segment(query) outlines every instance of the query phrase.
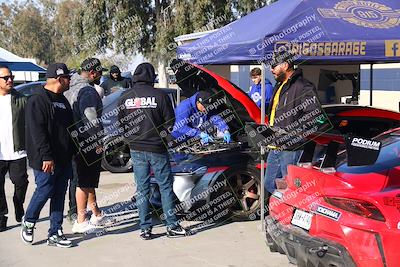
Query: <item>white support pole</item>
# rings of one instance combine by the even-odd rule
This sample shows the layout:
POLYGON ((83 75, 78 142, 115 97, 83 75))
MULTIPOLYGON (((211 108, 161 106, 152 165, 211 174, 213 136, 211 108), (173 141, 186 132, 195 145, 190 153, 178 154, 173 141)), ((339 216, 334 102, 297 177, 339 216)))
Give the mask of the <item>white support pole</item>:
MULTIPOLYGON (((261 152, 260 150, 261 158, 261 174, 260 172, 261 178, 261 191, 260 195, 261 199, 261 227, 262 231, 265 231, 265 187, 264 183, 265 161, 265 154, 264 147, 261 147, 261 152)), ((261 87, 261 124, 265 124, 265 97, 266 99, 265 92, 265 82, 266 78, 265 76, 266 68, 265 63, 262 63, 261 87)))
POLYGON ((181 94, 181 90, 179 86, 177 88, 177 94, 176 105, 178 106, 180 104, 181 94))

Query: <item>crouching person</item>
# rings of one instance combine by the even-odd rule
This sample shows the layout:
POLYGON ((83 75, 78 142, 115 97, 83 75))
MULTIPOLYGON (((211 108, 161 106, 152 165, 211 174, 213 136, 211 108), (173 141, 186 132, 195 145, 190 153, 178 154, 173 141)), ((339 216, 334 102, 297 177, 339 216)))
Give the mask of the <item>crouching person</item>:
POLYGON ((29 164, 33 170, 35 178, 36 188, 22 221, 21 238, 25 243, 32 244, 34 237, 34 228, 41 211, 48 199, 50 199, 50 228, 48 232, 47 244, 51 246, 64 247, 71 247, 72 243, 64 236, 62 228, 64 205, 68 181, 72 175, 72 169, 71 165, 73 150, 73 144, 67 129, 73 125, 73 117, 71 108, 66 98, 64 97, 63 92, 69 89, 70 73, 66 65, 62 63, 56 63, 49 66, 46 75, 47 81, 43 88, 31 96, 28 100, 26 108, 26 145, 29 164))

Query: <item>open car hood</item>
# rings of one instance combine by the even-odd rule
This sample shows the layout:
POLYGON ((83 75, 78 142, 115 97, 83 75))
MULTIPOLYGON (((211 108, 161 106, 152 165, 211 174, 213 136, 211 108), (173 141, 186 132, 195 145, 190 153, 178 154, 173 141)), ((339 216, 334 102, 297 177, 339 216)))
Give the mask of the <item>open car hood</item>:
POLYGON ((229 104, 240 119, 242 124, 249 122, 261 123, 261 114, 259 108, 245 92, 231 82, 207 69, 181 60, 174 60, 170 66, 175 72, 177 83, 182 90, 182 94, 186 97, 190 97, 198 91, 201 90, 208 90, 212 93, 215 94, 223 92, 229 100, 229 104))

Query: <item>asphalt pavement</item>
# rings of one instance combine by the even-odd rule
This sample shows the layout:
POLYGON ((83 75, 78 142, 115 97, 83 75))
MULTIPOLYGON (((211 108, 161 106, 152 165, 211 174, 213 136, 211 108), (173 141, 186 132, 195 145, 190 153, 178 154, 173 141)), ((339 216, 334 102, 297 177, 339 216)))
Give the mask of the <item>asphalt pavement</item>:
MULTIPOLYGON (((49 222, 48 218, 49 202, 43 209, 35 230, 34 243, 30 245, 24 244, 20 237, 20 227, 15 220, 12 201, 13 187, 10 180, 6 180, 6 191, 9 210, 8 230, 0 233, 0 267, 13 266, 55 266, 59 267, 68 266, 144 266, 149 267, 162 266, 196 266, 257 267, 279 267, 294 266, 289 264, 286 256, 275 253, 270 253, 265 243, 265 236, 260 227, 260 221, 242 222, 233 222, 227 221, 212 225, 205 225, 198 221, 194 222, 184 222, 183 225, 189 227, 195 231, 195 235, 183 238, 169 239, 165 234, 165 227, 159 223, 153 230, 156 238, 149 241, 144 241, 139 238, 139 231, 137 211, 131 209, 130 200, 135 190, 132 174, 114 174, 104 171, 101 175, 99 188, 97 194, 99 207, 115 217, 116 223, 104 231, 99 231, 85 235, 74 235, 71 231, 72 225, 65 219, 63 224, 64 232, 74 243, 73 248, 64 248, 50 247, 46 245, 47 233, 49 222)), ((33 175, 29 170, 29 185, 25 207, 27 206, 35 187, 33 175)), ((66 209, 69 202, 67 196, 66 209)))

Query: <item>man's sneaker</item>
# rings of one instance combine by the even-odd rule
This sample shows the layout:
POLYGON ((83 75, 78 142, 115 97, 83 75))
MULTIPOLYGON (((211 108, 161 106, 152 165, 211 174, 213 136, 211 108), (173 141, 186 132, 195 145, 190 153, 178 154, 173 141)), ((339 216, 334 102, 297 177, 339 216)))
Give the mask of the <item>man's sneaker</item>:
POLYGON ((96 216, 93 214, 92 214, 90 219, 90 223, 96 226, 111 226, 115 223, 115 219, 113 218, 108 217, 103 214, 99 215, 101 216, 96 216))
POLYGON ((25 221, 24 217, 22 218, 21 227, 21 237, 24 242, 28 244, 32 244, 34 236, 34 228, 35 224, 30 222, 25 221))
POLYGON ((151 229, 147 229, 141 230, 140 237, 143 240, 151 240, 152 238, 152 229, 150 228, 151 229))
POLYGON ((191 231, 186 229, 182 227, 178 224, 177 226, 173 227, 168 226, 167 229, 167 237, 173 238, 178 237, 180 237, 189 236, 193 234, 191 231))
POLYGON ((47 239, 47 244, 50 246, 55 246, 64 248, 68 248, 72 246, 72 242, 66 238, 61 229, 56 232, 58 233, 51 236, 47 239))
POLYGON ((79 223, 76 220, 72 228, 72 231, 73 233, 88 234, 95 232, 97 232, 102 229, 101 228, 97 226, 90 224, 88 220, 83 221, 85 222, 79 223))

